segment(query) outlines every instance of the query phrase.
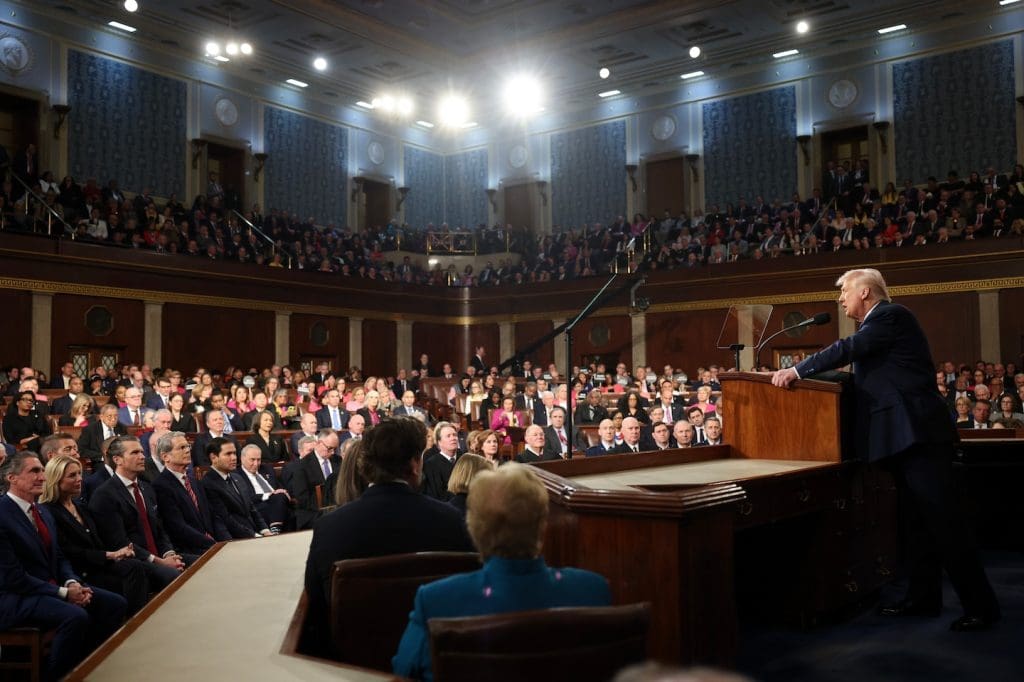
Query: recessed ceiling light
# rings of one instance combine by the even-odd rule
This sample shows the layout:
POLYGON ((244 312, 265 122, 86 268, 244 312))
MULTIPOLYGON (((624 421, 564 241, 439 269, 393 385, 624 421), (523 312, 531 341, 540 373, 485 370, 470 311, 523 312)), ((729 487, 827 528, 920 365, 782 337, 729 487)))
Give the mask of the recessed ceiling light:
POLYGON ((123 4, 124 9, 129 12, 133 12, 137 11, 139 6, 137 0, 125 0, 123 4))
POLYGON ((689 79, 698 77, 703 76, 705 72, 699 70, 680 75, 680 79, 689 79))
POLYGON ((107 23, 109 26, 126 32, 133 33, 138 30, 134 27, 115 21, 111 21, 107 23))
POLYGON ((880 34, 886 34, 906 29, 908 25, 904 24, 899 24, 897 25, 891 26, 879 29, 876 31, 880 34))
POLYGON ((239 45, 235 42, 231 41, 226 44, 225 48, 225 52, 229 55, 234 56, 239 53, 239 45))
POLYGON ((599 70, 598 74, 601 79, 607 79, 611 75, 611 71, 607 67, 603 67, 599 70))
POLYGON ((218 43, 210 41, 206 44, 205 49, 207 55, 211 56, 215 56, 220 54, 220 47, 218 43))
POLYGON ((1019 0, 1000 0, 999 5, 1003 6, 1014 4, 1021 1, 1019 0))
POLYGON ((296 79, 290 78, 284 81, 289 84, 293 85, 297 87, 304 88, 308 87, 308 83, 296 79))
POLYGON ((807 21, 799 21, 796 25, 796 30, 798 34, 804 34, 808 32, 810 27, 807 21))
POLYGON ((416 124, 426 128, 434 128, 436 125, 428 121, 422 120, 418 120, 417 119, 416 124))
POLYGON ((247 55, 251 55, 253 51, 252 45, 246 42, 242 42, 240 46, 240 50, 242 54, 247 55))
POLYGON ((222 55, 216 55, 213 57, 216 61, 223 62, 229 62, 230 60, 229 58, 222 55))
POLYGON ((374 105, 371 103, 364 101, 361 100, 356 102, 356 105, 363 108, 372 110, 373 108, 374 110, 374 105))
POLYGON ((598 96, 602 98, 606 98, 621 94, 621 90, 614 89, 610 90, 604 92, 598 93, 598 96))
POLYGON ((690 57, 694 59, 698 58, 701 54, 701 48, 698 46, 692 46, 688 53, 690 57))
POLYGON ((319 71, 323 71, 327 69, 328 64, 326 59, 322 57, 318 57, 313 60, 313 65, 315 69, 319 71))
POLYGON ((791 49, 787 50, 775 53, 773 53, 772 57, 777 59, 795 55, 799 54, 799 50, 795 49, 791 49))

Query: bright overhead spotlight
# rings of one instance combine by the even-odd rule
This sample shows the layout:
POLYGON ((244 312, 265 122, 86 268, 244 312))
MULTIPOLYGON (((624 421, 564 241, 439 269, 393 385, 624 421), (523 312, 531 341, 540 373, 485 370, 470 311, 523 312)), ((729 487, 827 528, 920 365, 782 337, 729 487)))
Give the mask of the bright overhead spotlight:
POLYGON ((114 28, 127 32, 132 33, 136 32, 137 28, 115 21, 111 21, 107 24, 114 28))
POLYGON ((458 95, 450 94, 441 98, 439 102, 437 111, 439 119, 442 125, 452 127, 459 127, 466 123, 470 116, 470 112, 468 103, 466 99, 458 95))
POLYGON ((529 76, 520 75, 512 78, 506 83, 503 95, 506 111, 514 115, 525 116, 535 113, 543 108, 543 95, 541 85, 536 79, 529 76))
POLYGON ((125 0, 123 4, 124 9, 128 12, 136 12, 139 6, 137 0, 125 0))
POLYGON ((225 51, 228 55, 235 56, 239 53, 239 48, 238 44, 232 41, 227 43, 225 47, 225 51))
POLYGON ((998 5, 1004 6, 1008 5, 1015 4, 1021 0, 1000 0, 998 5))
POLYGON ((908 26, 905 24, 899 24, 879 29, 876 31, 880 34, 886 34, 898 31, 905 30, 908 26))
POLYGON ((410 116, 413 112, 415 107, 412 99, 406 96, 402 96, 397 99, 395 107, 398 113, 403 116, 410 116))
POLYGON ((693 59, 698 58, 701 54, 701 48, 698 46, 692 46, 689 50, 689 56, 693 59))
POLYGON ((242 42, 239 47, 242 54, 247 56, 252 54, 253 50, 252 45, 246 42, 242 42))
POLYGON ((418 120, 417 119, 416 124, 428 129, 433 128, 436 126, 432 123, 428 121, 422 120, 418 120))
POLYGON ((292 85, 300 88, 304 88, 308 87, 308 83, 296 79, 290 78, 285 81, 285 82, 292 85))
POLYGON ((602 67, 598 72, 599 77, 602 79, 607 79, 611 74, 611 70, 606 67, 602 67))
POLYGON ((460 127, 464 129, 467 129, 472 128, 478 126, 478 123, 474 121, 470 121, 470 122, 463 123, 460 127))
POLYGON ((374 105, 371 103, 364 101, 361 100, 356 102, 356 105, 363 108, 371 110, 374 109, 374 105))
POLYGON ((326 59, 322 57, 318 57, 313 60, 313 67, 318 71, 326 71, 328 64, 326 59))
POLYGON ((683 74, 679 77, 682 79, 690 79, 702 76, 706 73, 699 69, 698 71, 695 71, 683 74))
POLYGON ((778 59, 799 54, 799 50, 795 49, 789 49, 791 50, 780 51, 782 52, 773 53, 772 57, 778 59))
POLYGON ((810 27, 807 21, 799 21, 796 25, 796 30, 798 34, 804 34, 808 32, 810 27))
POLYGON ((597 94, 602 98, 606 98, 621 94, 621 90, 614 89, 612 90, 605 91, 597 94))
POLYGON ((216 56, 220 54, 220 47, 218 43, 210 41, 206 44, 205 48, 207 56, 216 56))
POLYGON ((228 62, 231 60, 227 57, 222 55, 217 55, 213 57, 216 61, 221 62, 228 62))

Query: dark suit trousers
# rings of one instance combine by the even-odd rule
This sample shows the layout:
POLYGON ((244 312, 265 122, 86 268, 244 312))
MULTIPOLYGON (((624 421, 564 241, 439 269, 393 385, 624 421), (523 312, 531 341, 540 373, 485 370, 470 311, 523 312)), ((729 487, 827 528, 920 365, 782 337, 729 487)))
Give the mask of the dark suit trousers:
POLYGON ((290 518, 290 511, 287 498, 282 494, 271 494, 267 500, 258 502, 255 505, 256 509, 263 518, 269 525, 278 524, 283 524, 290 518))
POLYGON ((44 679, 55 680, 62 678, 122 624, 126 613, 126 602, 121 596, 99 588, 93 588, 92 600, 87 607, 83 608, 54 597, 40 597, 32 610, 32 615, 21 624, 28 626, 35 626, 45 630, 55 629, 56 633, 46 663, 44 679))
POLYGON ((942 605, 942 570, 945 569, 967 615, 990 617, 998 616, 1001 611, 957 504, 952 475, 952 446, 918 444, 884 463, 893 473, 899 494, 901 520, 907 546, 909 578, 907 598, 926 607, 942 605))
POLYGON ((102 570, 89 572, 87 584, 92 587, 99 587, 121 595, 127 600, 127 616, 131 617, 140 610, 147 602, 149 598, 149 584, 145 567, 142 562, 136 559, 126 559, 121 561, 109 563, 102 570))

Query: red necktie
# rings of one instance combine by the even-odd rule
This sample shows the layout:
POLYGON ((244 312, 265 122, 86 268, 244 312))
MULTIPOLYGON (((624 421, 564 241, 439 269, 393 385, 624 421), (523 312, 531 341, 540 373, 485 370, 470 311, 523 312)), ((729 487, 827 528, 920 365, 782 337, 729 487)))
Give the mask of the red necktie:
POLYGON ((138 411, 134 411, 133 413, 134 415, 133 422, 135 426, 140 426, 141 424, 140 415, 138 411))
POLYGON ((193 488, 192 487, 187 473, 183 478, 184 487, 190 498, 197 510, 199 509, 198 500, 193 488))
POLYGON ((563 446, 567 444, 567 440, 564 434, 564 432, 560 431, 558 433, 560 441, 563 446))
POLYGON ((159 556, 149 519, 146 507, 138 483, 132 483, 131 487, 133 490, 139 521, 142 528, 146 542, 146 548, 149 553, 155 556, 159 556))
POLYGON ((48 528, 43 520, 36 504, 31 504, 30 509, 36 528, 48 557, 51 552, 51 545, 52 539, 48 528))

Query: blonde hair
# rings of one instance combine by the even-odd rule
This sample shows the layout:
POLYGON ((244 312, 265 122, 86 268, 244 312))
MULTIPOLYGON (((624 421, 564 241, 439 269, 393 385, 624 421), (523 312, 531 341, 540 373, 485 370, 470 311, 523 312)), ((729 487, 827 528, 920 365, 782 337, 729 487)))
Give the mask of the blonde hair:
POLYGON ((447 490, 454 495, 468 492, 471 481, 479 472, 494 469, 494 463, 480 455, 468 453, 458 459, 449 478, 447 490))
POLYGON ((848 283, 852 286, 864 286, 869 288, 874 298, 878 300, 889 302, 891 298, 888 291, 886 283, 882 275, 877 269, 867 268, 859 269, 849 270, 837 279, 835 285, 841 287, 848 283))
POLYGON ((86 415, 90 412, 94 401, 92 397, 84 393, 81 393, 75 398, 69 411, 69 416, 77 416, 77 412, 81 410, 82 406, 88 408, 86 415))
POLYGON ((481 471, 470 482, 467 504, 467 527, 475 545, 484 559, 494 556, 509 558, 534 558, 541 552, 548 514, 548 494, 543 484, 530 467, 512 462, 492 471, 481 471))
POLYGON ((69 455, 57 455, 48 460, 45 466, 45 479, 44 489, 39 501, 41 503, 60 501, 60 482, 65 475, 68 466, 72 464, 78 466, 81 470, 82 466, 79 460, 69 455))

